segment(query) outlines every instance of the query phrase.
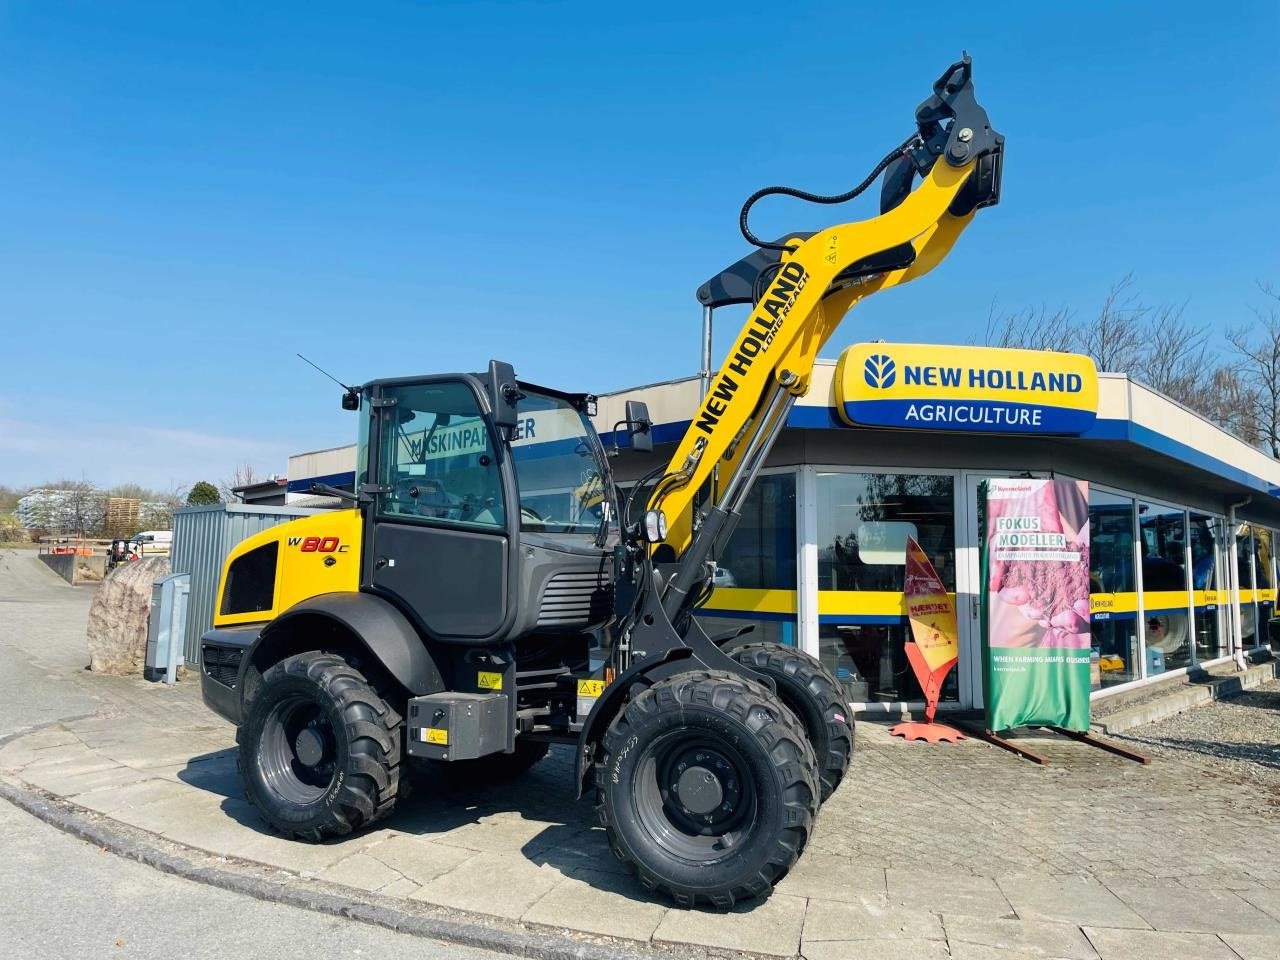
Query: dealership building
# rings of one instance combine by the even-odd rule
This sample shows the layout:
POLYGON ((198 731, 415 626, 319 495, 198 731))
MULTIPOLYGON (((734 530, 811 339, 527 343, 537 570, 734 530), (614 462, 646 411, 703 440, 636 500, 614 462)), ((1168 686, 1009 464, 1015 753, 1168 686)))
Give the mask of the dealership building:
MULTIPOLYGON (((1041 352, 877 343, 854 345, 836 362, 818 361, 808 393, 796 403, 717 566, 715 591, 701 611, 710 628, 754 623, 757 636, 799 646, 824 661, 840 679, 856 710, 893 712, 921 705, 923 697, 903 650, 910 633, 904 596, 904 553, 909 536, 920 544, 955 600, 960 658, 942 690, 943 709, 982 707, 981 567, 985 481, 999 477, 1058 477, 1088 482, 1091 673, 1095 699, 1160 678, 1257 654, 1267 648, 1276 599, 1275 531, 1280 528, 1280 462, 1124 374, 1096 373, 1087 357, 1041 352)), ((623 451, 612 461, 616 478, 625 488, 669 458, 700 409, 704 382, 691 378, 600 396, 596 424, 608 444, 629 400, 645 401, 653 423, 654 453, 623 451)), ((355 447, 299 454, 289 460, 288 498, 306 498, 313 481, 348 487, 354 482, 355 447)))

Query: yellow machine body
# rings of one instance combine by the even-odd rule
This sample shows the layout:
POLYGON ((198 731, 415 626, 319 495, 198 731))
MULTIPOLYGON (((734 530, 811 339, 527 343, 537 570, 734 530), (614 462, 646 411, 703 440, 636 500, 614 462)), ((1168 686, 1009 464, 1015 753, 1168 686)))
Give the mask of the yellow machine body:
POLYGON ((214 615, 214 627, 224 627, 270 621, 297 603, 321 594, 359 591, 360 582, 362 531, 362 514, 356 508, 303 517, 252 535, 234 547, 223 566, 218 589, 218 606, 214 615), (258 549, 270 548, 273 543, 277 549, 269 607, 228 613, 229 579, 234 577, 239 562, 258 549))

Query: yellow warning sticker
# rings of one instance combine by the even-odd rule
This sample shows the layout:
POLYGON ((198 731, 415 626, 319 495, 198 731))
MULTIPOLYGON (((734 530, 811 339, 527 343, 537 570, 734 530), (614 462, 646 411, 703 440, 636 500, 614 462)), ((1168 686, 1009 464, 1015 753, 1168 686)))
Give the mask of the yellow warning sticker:
POLYGON ((432 744, 444 745, 448 745, 448 733, 447 729, 437 728, 425 728, 425 741, 432 744))
POLYGON ((583 697, 599 697, 604 693, 605 682, 601 679, 590 679, 588 680, 579 680, 577 684, 577 695, 583 697))
POLYGON ((479 689, 486 690, 502 690, 502 674, 498 672, 483 672, 478 673, 477 685, 479 689))

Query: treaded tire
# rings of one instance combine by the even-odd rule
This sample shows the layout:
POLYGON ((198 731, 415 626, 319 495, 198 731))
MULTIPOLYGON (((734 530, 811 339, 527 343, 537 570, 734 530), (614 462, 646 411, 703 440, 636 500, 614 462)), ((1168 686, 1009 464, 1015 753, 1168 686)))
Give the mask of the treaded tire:
POLYGON ((451 761, 428 760, 428 764, 444 776, 461 783, 478 786, 503 783, 519 778, 549 753, 550 743, 524 740, 518 737, 515 744, 515 752, 511 754, 497 753, 471 760, 451 761))
MULTIPOLYGON (((765 686, 725 672, 696 671, 661 681, 633 698, 617 713, 605 734, 596 773, 598 815, 616 857, 633 869, 644 888, 668 895, 682 908, 704 903, 727 909, 738 900, 764 898, 797 860, 812 830, 819 794, 815 758, 800 722, 765 686), (704 756, 722 757, 734 773, 716 781, 737 793, 731 816, 741 817, 741 828, 710 838, 684 828, 672 805, 684 804, 685 796, 662 788, 662 769, 703 773, 704 756), (687 764, 680 768, 671 754, 687 764)), ((706 812, 708 817, 721 815, 718 806, 706 812)))
POLYGON ((336 655, 314 652, 289 657, 269 669, 262 678, 262 687, 236 737, 239 744, 238 762, 249 799, 271 825, 288 837, 314 842, 351 833, 390 814, 401 792, 401 717, 384 701, 359 671, 336 655), (315 769, 299 765, 297 750, 289 760, 292 718, 299 715, 311 717, 313 726, 324 731, 326 761, 315 769))
POLYGON ((772 642, 759 642, 730 651, 730 656, 745 666, 774 680, 779 697, 803 723, 816 757, 821 785, 821 801, 825 802, 839 785, 847 770, 852 756, 854 724, 839 682, 821 662, 796 648, 772 642))

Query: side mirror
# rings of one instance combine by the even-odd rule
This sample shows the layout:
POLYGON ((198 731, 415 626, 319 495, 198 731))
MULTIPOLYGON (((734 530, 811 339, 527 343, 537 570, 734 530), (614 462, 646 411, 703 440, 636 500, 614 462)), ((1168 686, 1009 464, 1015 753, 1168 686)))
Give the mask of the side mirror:
POLYGON ((517 403, 520 397, 515 371, 511 364, 491 359, 489 366, 487 386, 495 425, 501 428, 512 429, 518 425, 517 403))
POLYGON ((354 411, 359 410, 360 404, 360 395, 356 389, 349 389, 343 394, 341 406, 343 410, 350 411, 354 411))
POLYGON ((628 400, 625 407, 626 422, 632 449, 643 452, 651 452, 654 448, 652 433, 652 424, 646 404, 642 401, 628 400))

